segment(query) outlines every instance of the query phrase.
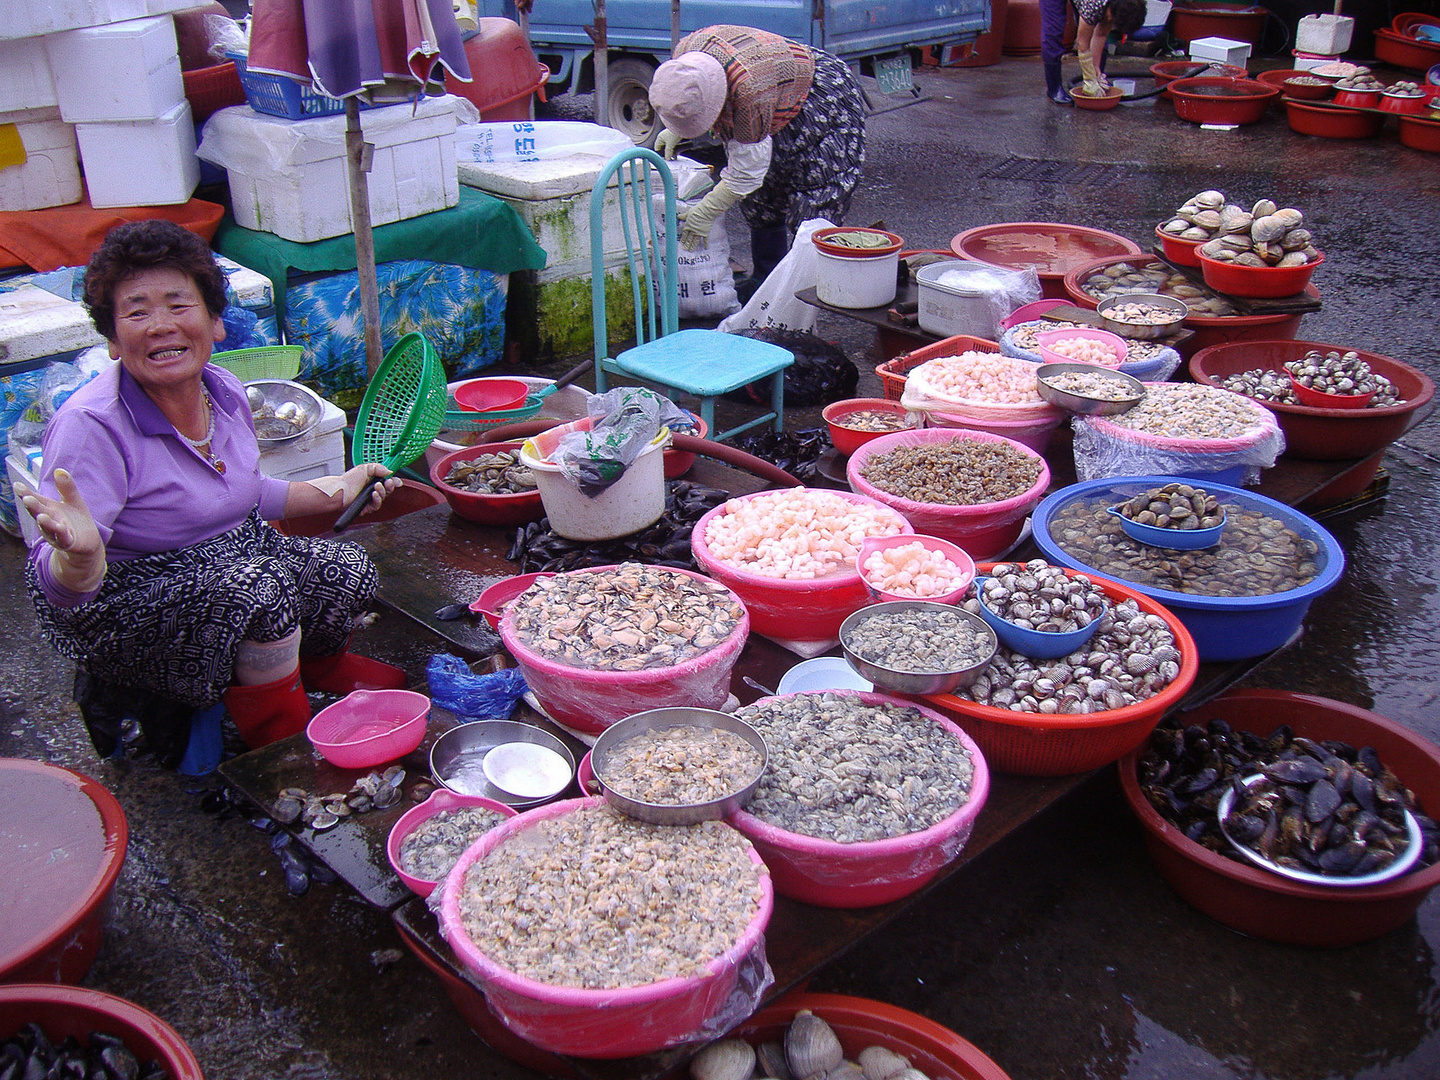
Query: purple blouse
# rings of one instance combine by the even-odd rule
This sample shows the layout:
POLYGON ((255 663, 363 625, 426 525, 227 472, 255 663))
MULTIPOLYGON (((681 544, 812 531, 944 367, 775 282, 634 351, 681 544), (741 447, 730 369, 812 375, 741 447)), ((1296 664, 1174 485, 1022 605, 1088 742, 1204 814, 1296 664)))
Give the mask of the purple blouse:
MULTIPOLYGON (((235 375, 211 364, 202 369, 202 380, 214 404, 215 430, 210 449, 226 466, 223 474, 183 440, 138 383, 118 361, 72 395, 48 423, 42 443, 43 467, 38 486, 41 493, 56 499, 53 471, 62 466, 70 472, 96 523, 110 563, 182 548, 235 528, 257 507, 267 521, 282 517, 289 483, 259 473, 259 450, 244 387, 235 375)), ((78 593, 63 587, 50 572, 49 545, 42 537, 32 545, 30 554, 43 594, 56 606, 73 607, 92 599, 98 592, 78 593)))

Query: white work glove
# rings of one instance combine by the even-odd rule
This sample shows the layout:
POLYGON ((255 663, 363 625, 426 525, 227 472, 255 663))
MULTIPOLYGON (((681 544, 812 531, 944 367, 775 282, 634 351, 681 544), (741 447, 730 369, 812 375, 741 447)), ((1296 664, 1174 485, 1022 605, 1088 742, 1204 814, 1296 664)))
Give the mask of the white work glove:
POLYGON ((665 160, 674 160, 680 143, 683 141, 681 136, 667 128, 663 128, 656 137, 655 149, 665 160))
POLYGON ((1107 83, 1098 72, 1094 59, 1091 55, 1082 53, 1078 58, 1083 78, 1083 91, 1087 96, 1100 97, 1105 95, 1107 83))
POLYGON ((703 250, 707 247, 709 234, 715 221, 731 207, 742 200, 744 196, 737 193, 722 179, 696 206, 688 210, 684 217, 684 224, 680 238, 680 245, 687 251, 703 250))

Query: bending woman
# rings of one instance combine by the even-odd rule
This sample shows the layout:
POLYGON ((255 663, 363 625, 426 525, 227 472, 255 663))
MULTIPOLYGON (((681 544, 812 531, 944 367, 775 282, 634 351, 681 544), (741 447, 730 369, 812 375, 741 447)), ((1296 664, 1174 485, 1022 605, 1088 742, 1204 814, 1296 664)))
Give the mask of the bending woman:
MULTIPOLYGON (((147 690, 171 705, 141 714, 148 742, 173 767, 189 747, 191 714, 223 701, 245 742, 253 748, 302 730, 311 715, 304 688, 334 692, 406 685, 402 670, 345 651, 355 620, 374 594, 378 575, 365 552, 348 543, 283 536, 266 520, 333 510, 347 504, 383 466, 362 464, 337 477, 291 483, 262 475, 253 422, 244 387, 233 374, 208 363, 214 344, 223 339, 224 278, 204 240, 170 222, 153 220, 119 226, 108 235, 86 269, 84 300, 116 363, 72 395, 45 429, 40 490, 16 489, 40 530, 27 566, 27 582, 44 633, 61 653, 76 660, 101 691, 80 700, 97 751, 109 755, 120 739, 106 697, 147 690)), ((374 506, 399 482, 390 478, 375 488, 374 506)))
POLYGON ((671 159, 680 140, 695 138, 712 130, 725 145, 727 160, 718 184, 686 215, 680 241, 689 251, 704 248, 714 221, 738 201, 750 230, 755 281, 762 281, 788 251, 792 234, 803 220, 819 217, 841 224, 864 165, 864 102, 857 82, 842 59, 762 30, 724 24, 697 30, 676 44, 673 58, 658 66, 648 96, 665 126, 657 138, 657 149, 671 159))

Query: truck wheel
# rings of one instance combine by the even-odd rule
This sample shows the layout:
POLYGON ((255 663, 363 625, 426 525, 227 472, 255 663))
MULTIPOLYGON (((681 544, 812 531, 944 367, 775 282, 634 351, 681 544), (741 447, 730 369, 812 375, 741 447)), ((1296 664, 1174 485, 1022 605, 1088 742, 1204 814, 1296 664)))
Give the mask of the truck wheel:
POLYGON ((656 67, 644 59, 628 57, 611 60, 608 65, 608 126, 627 135, 638 145, 652 148, 661 125, 648 100, 648 89, 656 67))

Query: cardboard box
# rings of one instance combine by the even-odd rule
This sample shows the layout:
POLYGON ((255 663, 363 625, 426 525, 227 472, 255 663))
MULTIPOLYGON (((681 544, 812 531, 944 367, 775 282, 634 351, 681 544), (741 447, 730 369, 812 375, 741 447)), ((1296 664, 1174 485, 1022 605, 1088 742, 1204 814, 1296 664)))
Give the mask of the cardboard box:
POLYGON ((173 19, 167 15, 68 31, 46 37, 45 44, 62 118, 72 123, 154 120, 168 115, 185 98, 173 19))
POLYGON ((61 120, 58 109, 51 107, 0 114, 0 124, 15 123, 28 159, 22 164, 0 169, 0 211, 24 211, 71 204, 80 200, 82 193, 75 128, 61 120))
MULTIPOLYGON (((297 121, 261 114, 244 105, 218 110, 204 125, 200 156, 228 170, 233 216, 242 227, 270 232, 295 242, 310 242, 353 232, 344 146, 345 116, 339 115, 297 121)), ((368 183, 371 225, 379 226, 455 206, 460 199, 455 154, 456 99, 449 95, 422 99, 417 107, 406 104, 362 111, 360 120, 366 141, 375 147, 368 183)))
POLYGON ((160 119, 143 121, 121 121, 76 125, 76 133, 91 203, 95 208, 182 204, 190 199, 199 182, 199 162, 196 156, 195 133, 188 101, 183 100, 160 119))
POLYGON ((1243 67, 1247 65, 1251 52, 1252 44, 1219 37, 1192 39, 1189 45, 1189 58, 1193 60, 1202 60, 1223 63, 1243 67))

